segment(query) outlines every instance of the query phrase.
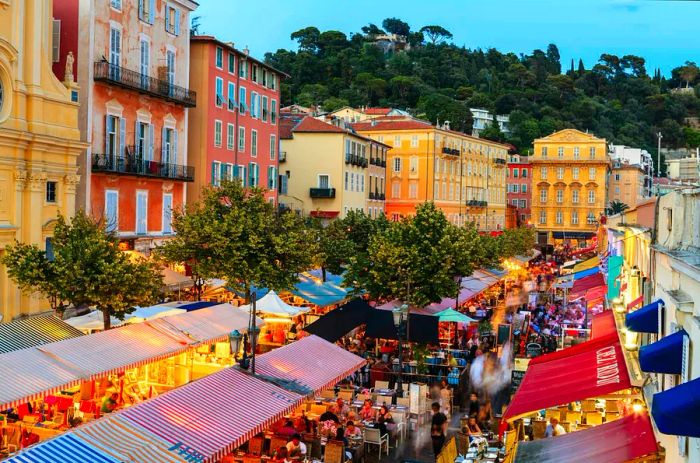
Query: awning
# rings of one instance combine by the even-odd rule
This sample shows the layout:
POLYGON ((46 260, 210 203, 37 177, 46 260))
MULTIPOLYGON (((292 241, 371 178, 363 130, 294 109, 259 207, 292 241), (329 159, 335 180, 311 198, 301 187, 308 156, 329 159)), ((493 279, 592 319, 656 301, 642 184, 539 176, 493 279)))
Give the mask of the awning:
POLYGON ((256 373, 297 383, 307 390, 309 394, 314 393, 333 386, 343 379, 351 375, 366 363, 364 359, 334 344, 328 342, 316 336, 311 335, 288 345, 283 349, 275 349, 256 358, 256 373))
POLYGON ((586 240, 591 239, 596 235, 592 232, 559 231, 553 231, 552 235, 554 239, 582 239, 586 240))
POLYGON ((652 415, 659 431, 665 434, 700 438, 700 422, 698 418, 700 414, 700 377, 654 395, 652 402, 652 415))
POLYGON ((219 304, 218 302, 210 301, 198 301, 194 302, 182 302, 170 303, 168 304, 174 307, 183 309, 189 312, 192 311, 213 306, 219 304))
POLYGON ((153 320, 165 317, 185 313, 187 312, 183 309, 160 305, 145 307, 138 307, 134 312, 130 313, 128 317, 125 321, 129 324, 134 323, 140 323, 149 320, 153 320))
MULTIPOLYGON (((432 316, 441 311, 447 307, 443 307, 441 303, 434 303, 424 307, 417 307, 411 306, 410 311, 411 315, 423 315, 432 316)), ((394 300, 384 304, 376 306, 376 309, 386 311, 392 311, 396 308, 402 307, 403 303, 399 300, 394 300)))
POLYGON ((438 318, 440 322, 447 322, 466 323, 470 323, 478 321, 473 319, 466 315, 453 309, 450 308, 434 314, 438 318))
POLYGON ((631 387, 630 380, 622 350, 616 333, 541 357, 539 362, 531 362, 521 384, 504 414, 504 419, 511 420, 534 411, 619 391, 631 387))
POLYGON ((661 298, 633 312, 631 312, 626 315, 625 324, 628 329, 637 332, 654 333, 658 333, 659 325, 659 310, 664 307, 664 302, 661 298))
POLYGON ((594 256, 594 257, 579 263, 574 266, 573 269, 574 272, 578 272, 584 270, 586 270, 592 268, 597 267, 600 263, 598 256, 594 256))
POLYGON ((32 447, 5 461, 8 463, 120 463, 120 460, 116 459, 104 454, 100 451, 70 433, 66 433, 32 447))
POLYGON ((322 281, 321 270, 317 270, 303 273, 299 275, 299 281, 292 290, 292 293, 305 300, 313 304, 323 307, 339 303, 343 301, 349 297, 348 290, 341 285, 343 281, 342 276, 336 275, 326 272, 326 282, 322 281))
POLYGON ((347 303, 333 310, 322 316, 316 321, 304 328, 307 333, 313 334, 330 342, 335 342, 352 330, 367 322, 368 311, 373 310, 371 306, 365 301, 361 299, 353 299, 347 303))
POLYGON ((600 463, 620 463, 657 452, 657 446, 651 422, 647 413, 629 415, 625 417, 587 429, 570 433, 557 437, 518 443, 515 459, 515 463, 550 463, 573 462, 600 463))
POLYGON ((639 351, 639 362, 641 370, 645 372, 672 374, 680 375, 682 371, 683 348, 684 338, 688 336, 686 330, 681 330, 662 338, 658 341, 641 347, 639 351))
POLYGON ((607 310, 599 314, 593 316, 592 321, 592 325, 591 338, 593 339, 611 335, 612 334, 617 332, 613 310, 607 310))
POLYGON ((627 304, 627 310, 631 310, 635 307, 643 303, 644 296, 642 295, 638 296, 638 297, 627 304))
MULTIPOLYGON (((83 332, 87 332, 95 330, 104 330, 104 321, 103 312, 95 310, 84 315, 70 318, 65 320, 66 323, 83 332)), ((126 323, 125 320, 121 320, 115 317, 110 317, 110 322, 112 328, 121 326, 126 323)))
POLYGON ((163 275, 163 281, 164 289, 171 291, 175 291, 185 289, 194 286, 194 281, 190 277, 177 272, 164 266, 161 270, 161 274, 163 275))
MULTIPOLYGON (((298 406, 303 397, 233 368, 228 368, 188 384, 145 402, 123 410, 119 415, 172 445, 179 444, 202 456, 204 461, 216 461, 271 425, 298 406)), ((286 346, 277 350, 287 350, 286 346)))
POLYGON ((82 336, 84 333, 55 316, 51 315, 41 315, 13 321, 5 324, 0 324, 0 354, 13 351, 41 345, 61 340, 82 336))
MULTIPOLYGON (((292 317, 309 311, 311 309, 307 307, 300 307, 292 306, 284 302, 277 294, 274 290, 270 290, 266 295, 256 301, 256 311, 257 313, 281 316, 286 317, 292 317)), ((240 309, 250 313, 251 305, 245 305, 240 307, 240 309)))
POLYGON ((605 281, 603 275, 600 273, 595 273, 595 274, 585 277, 575 281, 572 290, 572 294, 578 294, 583 293, 591 289, 598 287, 605 287, 605 281))

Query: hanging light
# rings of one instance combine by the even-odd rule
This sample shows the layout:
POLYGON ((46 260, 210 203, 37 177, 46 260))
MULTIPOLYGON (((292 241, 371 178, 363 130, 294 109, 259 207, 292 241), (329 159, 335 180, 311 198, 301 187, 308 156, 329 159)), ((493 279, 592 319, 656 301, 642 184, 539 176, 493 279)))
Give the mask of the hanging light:
POLYGON ((632 411, 635 413, 640 413, 644 411, 645 407, 644 402, 641 400, 637 398, 632 401, 632 411))
POLYGON ((238 330, 234 330, 229 333, 229 340, 231 351, 232 357, 236 358, 240 350, 240 344, 243 336, 238 330))

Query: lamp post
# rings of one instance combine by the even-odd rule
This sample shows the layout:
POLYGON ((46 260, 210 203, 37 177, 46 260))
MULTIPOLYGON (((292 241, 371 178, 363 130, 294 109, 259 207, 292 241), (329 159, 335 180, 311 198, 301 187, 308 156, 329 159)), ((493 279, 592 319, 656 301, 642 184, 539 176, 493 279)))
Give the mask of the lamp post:
POLYGON ((397 329, 398 338, 399 344, 398 349, 399 363, 398 361, 399 368, 397 380, 398 391, 397 392, 397 397, 403 397, 403 341, 406 319, 405 321, 405 316, 408 312, 408 304, 402 304, 401 306, 394 309, 392 313, 394 324, 397 329))
POLYGON ((237 360, 238 354, 240 350, 240 344, 243 336, 237 329, 229 333, 229 340, 231 352, 234 362, 237 360))

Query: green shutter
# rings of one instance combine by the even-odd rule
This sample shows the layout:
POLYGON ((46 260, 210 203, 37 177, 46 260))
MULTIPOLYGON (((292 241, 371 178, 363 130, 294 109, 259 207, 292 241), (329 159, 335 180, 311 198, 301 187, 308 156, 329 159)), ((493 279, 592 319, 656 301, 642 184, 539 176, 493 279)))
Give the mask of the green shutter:
POLYGON ((211 184, 214 185, 215 183, 216 162, 212 162, 211 175, 211 184))

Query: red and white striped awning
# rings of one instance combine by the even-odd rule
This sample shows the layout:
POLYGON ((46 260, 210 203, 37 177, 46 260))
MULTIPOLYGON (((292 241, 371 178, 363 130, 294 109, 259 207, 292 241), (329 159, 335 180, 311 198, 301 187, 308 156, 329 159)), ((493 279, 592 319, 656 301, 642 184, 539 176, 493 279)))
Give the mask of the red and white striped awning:
POLYGON ((316 392, 335 385, 341 380, 351 375, 365 364, 364 359, 340 347, 314 335, 311 335, 282 348, 273 350, 256 358, 256 373, 282 379, 294 381, 316 392))
POLYGON ((271 425, 298 406, 303 397, 251 376, 234 368, 229 368, 193 382, 143 403, 124 410, 118 415, 152 433, 177 448, 187 448, 195 458, 200 457, 205 461, 216 461, 271 425))

